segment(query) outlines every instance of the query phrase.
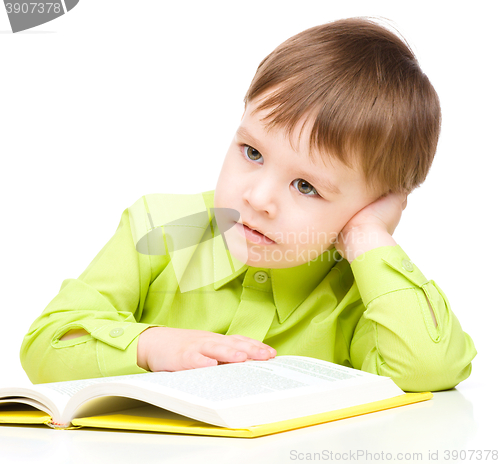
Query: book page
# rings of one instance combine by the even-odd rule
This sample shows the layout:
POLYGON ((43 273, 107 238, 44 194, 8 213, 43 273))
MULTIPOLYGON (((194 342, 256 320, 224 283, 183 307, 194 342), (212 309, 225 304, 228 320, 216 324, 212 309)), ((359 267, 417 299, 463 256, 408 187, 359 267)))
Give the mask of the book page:
POLYGON ((63 401, 64 403, 84 388, 98 384, 104 384, 111 383, 117 380, 123 380, 136 378, 145 374, 133 374, 129 375, 110 377, 94 378, 59 382, 47 383, 34 385, 32 388, 42 392, 48 396, 59 398, 59 401, 63 401))
MULTIPOLYGON (((0 399, 0 407, 3 404, 9 404, 15 408, 11 410, 17 410, 15 405, 20 404, 25 404, 40 410, 47 413, 47 414, 52 415, 50 409, 41 402, 34 399, 22 397, 8 397, 10 398, 0 399)), ((17 408, 20 409, 22 408, 17 408)))
POLYGON ((307 375, 321 379, 332 381, 366 377, 367 373, 340 365, 329 363, 321 363, 320 361, 310 358, 302 357, 304 358, 282 356, 274 359, 273 362, 276 364, 301 373, 307 373, 307 375))
POLYGON ((307 386, 306 382, 296 380, 281 376, 258 366, 229 364, 216 369, 200 369, 184 371, 186 375, 181 376, 169 375, 162 375, 140 380, 172 389, 211 401, 218 401, 244 397, 258 394, 297 388, 307 386))
POLYGON ((94 379, 89 379, 70 381, 39 384, 34 384, 29 387, 7 388, 0 389, 0 398, 5 402, 17 402, 29 404, 51 415, 57 423, 60 419, 60 414, 64 409, 71 397, 77 392, 88 386, 93 384, 110 382, 110 378, 96 378, 94 379), (20 398, 22 396, 25 400, 19 399, 11 400, 16 397, 20 398))
MULTIPOLYGON (((79 391, 88 386, 100 383, 109 383, 114 378, 106 377, 102 378, 96 378, 68 381, 39 384, 35 386, 39 389, 45 392, 49 389, 49 392, 54 392, 61 396, 69 398, 79 391)), ((129 377, 127 376, 120 376, 123 377, 129 377)))
POLYGON ((64 396, 56 392, 49 389, 43 389, 42 384, 36 384, 29 387, 6 387, 0 389, 0 400, 3 402, 22 402, 33 405, 35 407, 46 412, 52 416, 57 416, 63 409, 66 404, 68 399, 64 396), (25 399, 27 401, 21 401, 21 399, 25 399))
MULTIPOLYGON (((16 387, 4 387, 0 388, 0 400, 3 402, 17 402, 11 398, 26 398, 29 400, 23 401, 17 401, 33 405, 33 406, 50 414, 56 421, 60 418, 60 414, 64 409, 72 396, 86 387, 97 384, 106 384, 114 381, 115 377, 104 377, 105 378, 96 378, 68 381, 29 385, 26 381, 23 385, 16 387)), ((116 377, 122 379, 133 378, 142 374, 134 374, 116 377)))
POLYGON ((54 422, 59 422, 69 424, 68 420, 62 418, 61 414, 65 409, 68 403, 73 396, 85 388, 94 386, 99 384, 103 385, 114 382, 117 379, 121 379, 134 378, 143 374, 133 374, 114 377, 110 377, 94 378, 59 382, 47 383, 34 385, 32 388, 37 391, 41 392, 46 396, 51 399, 57 408, 53 415, 54 422))
MULTIPOLYGON (((147 383, 147 388, 198 404, 202 404, 233 400, 238 401, 249 397, 263 395, 276 392, 282 396, 288 393, 293 395, 296 390, 313 387, 320 389, 331 388, 338 384, 339 388, 345 388, 346 382, 358 384, 368 376, 370 380, 377 380, 379 376, 368 374, 349 368, 304 357, 281 356, 267 361, 250 361, 242 363, 226 364, 212 367, 176 372, 159 372, 144 374, 127 379, 123 379, 124 383, 139 385, 147 383), (194 401, 194 396, 200 401, 194 401)), ((122 379, 117 377, 117 381, 122 379)))
POLYGON ((74 418, 103 413, 120 405, 121 396, 141 401, 212 424, 224 426, 243 423, 256 424, 288 419, 297 414, 308 415, 324 412, 325 408, 346 407, 398 395, 402 391, 388 378, 366 373, 357 370, 310 358, 293 356, 281 356, 271 360, 224 364, 216 366, 175 372, 154 372, 107 378, 83 388, 79 385, 64 385, 64 392, 71 388, 79 388, 66 406, 63 419, 68 422, 74 418), (387 382, 391 382, 394 388, 390 387, 387 382))

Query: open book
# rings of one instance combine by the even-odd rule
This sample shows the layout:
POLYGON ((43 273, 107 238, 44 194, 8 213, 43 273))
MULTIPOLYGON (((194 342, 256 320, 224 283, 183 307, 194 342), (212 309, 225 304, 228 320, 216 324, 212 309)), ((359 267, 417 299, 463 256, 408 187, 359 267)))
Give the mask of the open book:
POLYGON ((159 372, 40 384, 25 388, 0 388, 0 423, 41 423, 57 428, 97 427, 227 436, 252 437, 264 435, 381 410, 432 398, 432 393, 405 393, 388 377, 379 376, 312 358, 297 356, 279 356, 267 361, 250 361, 176 372, 159 372))

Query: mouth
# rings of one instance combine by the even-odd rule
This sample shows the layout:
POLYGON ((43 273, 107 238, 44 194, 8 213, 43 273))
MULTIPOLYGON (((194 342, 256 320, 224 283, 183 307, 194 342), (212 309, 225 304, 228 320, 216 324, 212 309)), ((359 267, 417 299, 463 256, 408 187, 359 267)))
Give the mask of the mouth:
POLYGON ((257 230, 243 223, 236 222, 237 227, 240 234, 250 241, 257 244, 268 245, 272 245, 277 243, 271 239, 257 230))

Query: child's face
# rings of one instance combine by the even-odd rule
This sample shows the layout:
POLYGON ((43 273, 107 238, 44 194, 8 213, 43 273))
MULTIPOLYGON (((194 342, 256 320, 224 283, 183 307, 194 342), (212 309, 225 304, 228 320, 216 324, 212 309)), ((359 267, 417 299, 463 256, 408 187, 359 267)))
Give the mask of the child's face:
POLYGON ((360 210, 378 198, 367 189, 362 172, 350 169, 335 160, 324 162, 317 156, 314 163, 309 156, 309 136, 312 125, 311 120, 304 129, 298 146, 298 137, 303 120, 297 125, 290 140, 286 138, 284 129, 275 129, 268 134, 260 120, 267 112, 250 113, 258 102, 249 102, 239 127, 226 155, 215 190, 214 208, 230 208, 239 212, 240 216, 235 225, 224 233, 231 254, 242 262, 254 267, 275 268, 286 268, 300 265, 312 260, 327 250, 333 248, 332 244, 346 223, 360 210), (262 235, 252 236, 244 224, 256 229, 274 242, 264 241, 262 235), (335 191, 322 184, 329 182, 341 191, 335 191))

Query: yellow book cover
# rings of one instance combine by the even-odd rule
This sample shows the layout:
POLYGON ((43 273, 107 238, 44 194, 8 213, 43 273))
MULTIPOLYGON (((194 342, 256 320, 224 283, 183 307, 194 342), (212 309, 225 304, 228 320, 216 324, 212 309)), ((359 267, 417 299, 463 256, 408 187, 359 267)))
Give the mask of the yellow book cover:
POLYGON ((148 406, 106 415, 75 419, 71 423, 76 426, 161 432, 200 435, 247 438, 254 438, 338 420, 371 413, 432 399, 432 393, 426 392, 424 393, 408 393, 392 398, 371 403, 289 420, 237 429, 216 426, 187 418, 170 418, 167 410, 155 411, 156 408, 148 406))
POLYGON ((389 378, 312 358, 297 356, 279 356, 271 360, 228 364, 177 372, 159 372, 41 384, 19 387, 0 387, 0 424, 45 424, 53 428, 63 429, 89 427, 242 437, 256 437, 387 409, 430 399, 431 393, 405 393, 389 378))

